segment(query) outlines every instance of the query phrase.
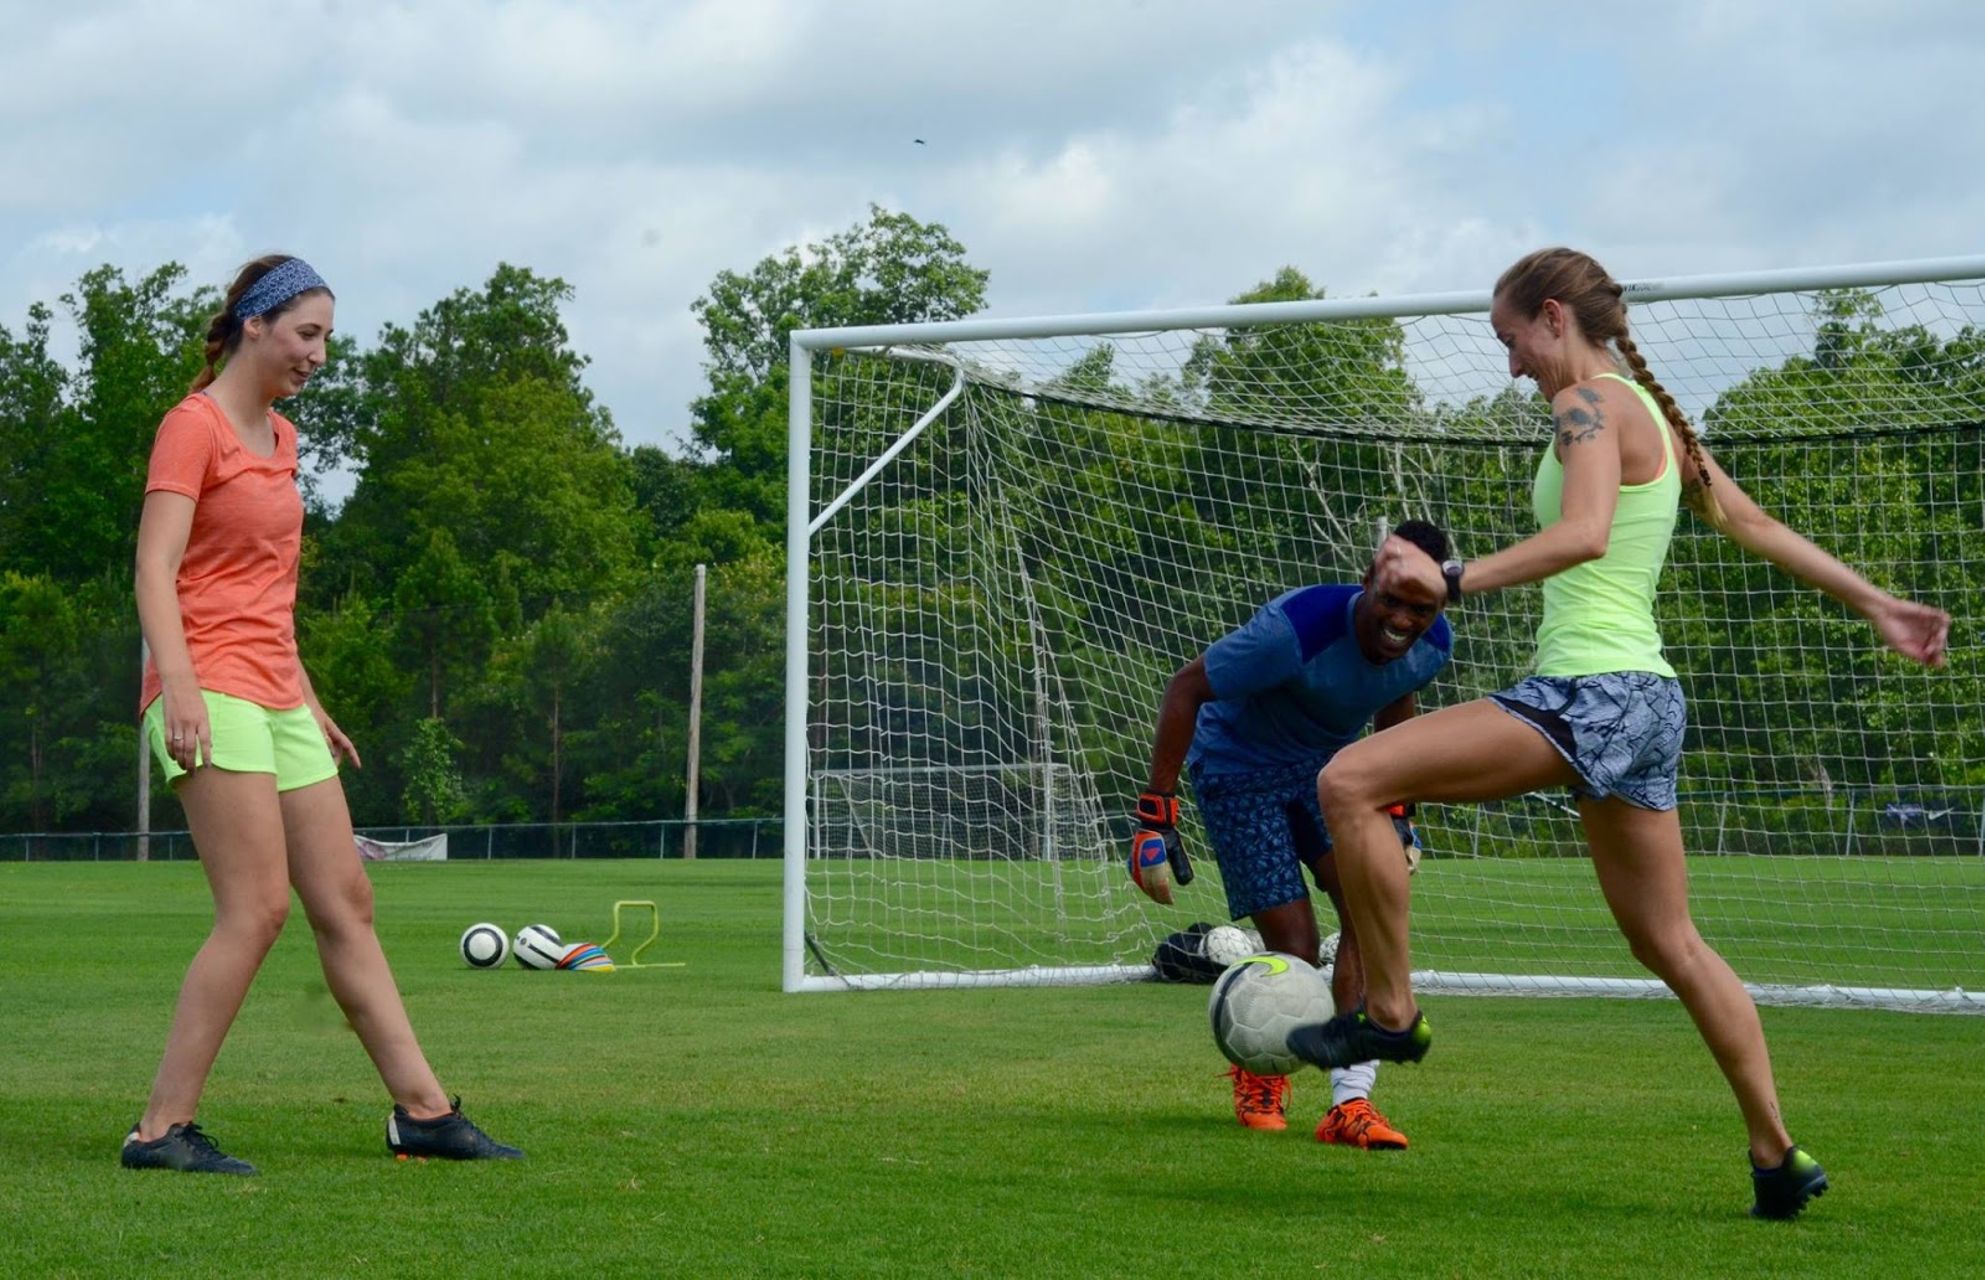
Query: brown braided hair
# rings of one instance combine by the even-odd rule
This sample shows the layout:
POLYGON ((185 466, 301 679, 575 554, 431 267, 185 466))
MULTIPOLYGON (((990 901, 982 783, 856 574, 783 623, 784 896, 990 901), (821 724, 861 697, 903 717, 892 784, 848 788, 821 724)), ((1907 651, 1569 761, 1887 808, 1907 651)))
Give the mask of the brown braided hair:
POLYGON ((1698 498, 1712 515, 1720 513, 1700 439, 1673 396, 1660 384, 1630 336, 1622 287, 1588 254, 1558 246, 1532 252, 1508 268, 1498 280, 1493 293, 1526 318, 1535 318, 1547 299, 1555 298, 1574 313, 1583 334, 1595 342, 1613 344, 1635 381, 1653 397, 1684 448, 1697 476, 1698 498))
MULTIPOLYGON (((214 381, 220 369, 239 347, 243 331, 243 321, 236 317, 235 310, 247 290, 264 275, 294 257, 287 254, 270 254, 258 258, 243 266, 225 293, 219 311, 210 318, 205 338, 203 366, 189 387, 189 394, 201 391, 214 381)), ((295 305, 303 296, 328 290, 311 289, 303 292, 262 314, 264 321, 271 321, 295 305)))

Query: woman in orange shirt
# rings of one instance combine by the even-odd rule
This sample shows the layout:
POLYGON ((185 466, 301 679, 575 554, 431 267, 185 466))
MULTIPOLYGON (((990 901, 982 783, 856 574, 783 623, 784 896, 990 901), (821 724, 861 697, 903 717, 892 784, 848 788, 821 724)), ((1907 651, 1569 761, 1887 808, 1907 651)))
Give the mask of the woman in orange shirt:
POLYGON ((193 1120, 206 1078, 260 964, 285 924, 293 885, 313 929, 330 989, 379 1071, 395 1105, 387 1121, 387 1146, 398 1154, 455 1158, 520 1158, 522 1152, 492 1141, 451 1102, 421 1052, 372 924, 373 895, 355 846, 338 760, 361 764, 353 744, 322 707, 297 656, 294 609, 303 509, 296 483, 296 428, 271 406, 297 393, 325 359, 335 300, 320 276, 299 258, 272 255, 249 264, 238 274, 208 330, 205 368, 159 428, 150 462, 136 554, 136 604, 150 652, 141 698, 144 733, 181 802, 216 904, 214 927, 187 971, 147 1109, 122 1144, 124 1166, 252 1175, 254 1167, 223 1153, 193 1120))

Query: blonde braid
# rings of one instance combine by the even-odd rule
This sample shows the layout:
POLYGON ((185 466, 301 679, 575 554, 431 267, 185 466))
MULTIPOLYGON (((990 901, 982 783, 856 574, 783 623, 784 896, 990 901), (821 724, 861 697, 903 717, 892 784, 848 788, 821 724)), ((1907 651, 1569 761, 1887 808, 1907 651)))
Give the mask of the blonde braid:
POLYGON ((1698 491, 1696 499, 1704 504, 1712 519, 1720 517, 1721 508, 1711 487, 1711 480, 1700 439, 1675 400, 1653 375, 1647 362, 1623 327, 1614 340, 1636 382, 1653 396, 1669 424, 1681 441, 1696 474, 1698 491))

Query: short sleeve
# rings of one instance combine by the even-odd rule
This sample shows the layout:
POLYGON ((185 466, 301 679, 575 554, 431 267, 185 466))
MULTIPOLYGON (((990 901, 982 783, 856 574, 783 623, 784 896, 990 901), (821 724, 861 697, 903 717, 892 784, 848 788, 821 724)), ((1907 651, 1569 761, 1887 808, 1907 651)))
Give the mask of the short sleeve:
POLYGON ((1280 685, 1300 674, 1303 664, 1299 640, 1293 623, 1278 604, 1271 604, 1260 609, 1246 624, 1216 642, 1204 654, 1205 673, 1216 696, 1223 700, 1234 699, 1280 685))
POLYGON ((156 435, 149 463, 145 492, 163 491, 180 494, 198 501, 215 459, 215 442, 211 423, 196 410, 182 406, 165 415, 156 435))

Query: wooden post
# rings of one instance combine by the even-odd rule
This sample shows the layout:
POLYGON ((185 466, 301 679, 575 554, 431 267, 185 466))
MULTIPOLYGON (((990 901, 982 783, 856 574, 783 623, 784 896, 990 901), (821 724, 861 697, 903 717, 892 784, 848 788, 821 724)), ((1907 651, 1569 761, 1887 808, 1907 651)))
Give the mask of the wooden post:
POLYGON ((694 860, 697 854, 700 747, 700 709, 702 689, 704 637, 705 628, 706 566, 699 563, 694 571, 693 618, 687 759, 683 856, 685 860, 694 860))

